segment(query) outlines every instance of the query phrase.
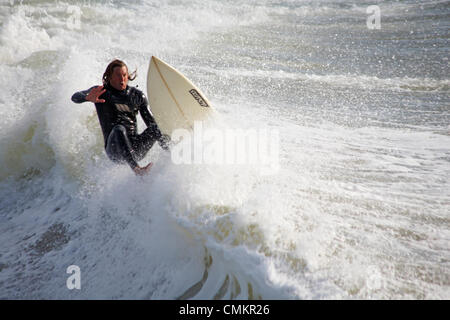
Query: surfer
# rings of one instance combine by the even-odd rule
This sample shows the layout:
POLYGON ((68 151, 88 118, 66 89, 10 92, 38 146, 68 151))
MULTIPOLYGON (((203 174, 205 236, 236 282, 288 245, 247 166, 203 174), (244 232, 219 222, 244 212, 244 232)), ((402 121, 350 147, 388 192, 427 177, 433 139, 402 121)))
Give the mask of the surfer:
POLYGON ((76 103, 91 102, 95 104, 98 117, 104 138, 105 152, 112 161, 122 163, 126 162, 137 175, 144 175, 148 173, 152 165, 151 161, 148 165, 143 167, 139 166, 137 162, 143 159, 156 140, 163 149, 168 150, 169 137, 161 133, 151 113, 148 108, 148 102, 143 92, 134 87, 128 86, 128 81, 134 80, 137 72, 129 73, 127 65, 122 60, 114 60, 107 67, 103 75, 103 85, 99 86, 95 86, 83 91, 77 92, 71 97, 72 101, 76 103), (136 115, 139 112, 147 127, 141 134, 137 134, 137 122, 136 115))

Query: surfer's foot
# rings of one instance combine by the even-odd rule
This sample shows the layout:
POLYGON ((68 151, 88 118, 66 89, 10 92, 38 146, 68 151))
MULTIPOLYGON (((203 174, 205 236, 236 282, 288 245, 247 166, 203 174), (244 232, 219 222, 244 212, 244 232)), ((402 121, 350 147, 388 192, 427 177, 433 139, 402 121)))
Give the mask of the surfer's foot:
POLYGON ((149 173, 150 170, 153 164, 151 161, 147 166, 143 167, 139 167, 139 166, 136 167, 132 170, 134 171, 136 175, 143 176, 149 173))

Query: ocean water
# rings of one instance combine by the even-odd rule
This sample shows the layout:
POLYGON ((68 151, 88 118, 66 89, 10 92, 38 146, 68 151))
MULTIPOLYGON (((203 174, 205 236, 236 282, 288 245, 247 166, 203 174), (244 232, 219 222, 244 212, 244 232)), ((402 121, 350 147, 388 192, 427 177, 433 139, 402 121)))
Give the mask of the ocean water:
POLYGON ((0 2, 0 229, 0 299, 450 299, 450 84, 449 71, 450 1, 392 1, 306 0, 276 1, 210 0, 206 1, 4 0, 0 2), (277 133, 277 170, 263 175, 256 165, 193 165, 173 163, 170 156, 155 145, 143 162, 154 161, 150 176, 137 178, 128 167, 113 165, 105 155, 100 127, 92 104, 72 104, 71 94, 99 83, 106 65, 114 58, 123 59, 139 76, 131 84, 145 91, 148 62, 153 54, 179 69, 203 90, 220 116, 221 123, 236 129, 269 129, 277 133), (71 265, 79 266, 80 289, 68 289, 71 265), (369 28, 370 4, 379 6, 379 28, 369 28))

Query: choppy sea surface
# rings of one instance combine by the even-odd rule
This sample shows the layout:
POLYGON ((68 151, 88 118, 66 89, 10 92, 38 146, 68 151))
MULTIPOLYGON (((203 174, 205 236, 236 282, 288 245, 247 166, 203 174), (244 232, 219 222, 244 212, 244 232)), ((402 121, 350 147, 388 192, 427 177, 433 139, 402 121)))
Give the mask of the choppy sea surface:
POLYGON ((449 69, 450 1, 343 1, 338 0, 254 1, 233 0, 183 1, 80 1, 0 1, 0 8, 0 263, 0 299, 450 299, 450 86, 449 69), (139 75, 131 84, 145 91, 148 62, 153 54, 174 66, 200 87, 217 111, 223 124, 237 129, 266 128, 278 133, 277 171, 263 175, 256 165, 178 165, 156 144, 145 159, 155 163, 149 176, 138 179, 127 166, 115 166, 105 155, 100 127, 92 103, 75 104, 69 99, 73 93, 99 83, 109 61, 120 57, 139 75), (79 266, 81 289, 68 290, 68 266, 79 266))

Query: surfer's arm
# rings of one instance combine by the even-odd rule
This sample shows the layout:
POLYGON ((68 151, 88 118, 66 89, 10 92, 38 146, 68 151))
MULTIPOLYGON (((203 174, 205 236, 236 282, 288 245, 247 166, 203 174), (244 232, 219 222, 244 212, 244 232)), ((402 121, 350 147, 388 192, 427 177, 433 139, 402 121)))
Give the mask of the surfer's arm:
POLYGON ((155 120, 148 107, 148 102, 144 95, 142 95, 142 100, 139 106, 139 111, 144 122, 147 126, 147 127, 151 127, 153 132, 155 132, 157 137, 158 137, 162 134, 161 133, 155 120))
POLYGON ((140 113, 147 127, 151 127, 152 132, 153 131, 154 135, 157 139, 159 144, 163 149, 168 150, 169 146, 170 139, 171 138, 166 135, 162 134, 153 116, 149 110, 148 106, 148 102, 144 95, 142 96, 143 100, 139 108, 140 113))
POLYGON ((86 90, 77 92, 73 94, 71 100, 76 103, 81 103, 89 101, 95 103, 103 103, 106 101, 103 99, 99 99, 99 98, 105 91, 105 89, 101 86, 95 86, 86 90))
POLYGON ((141 98, 142 98, 139 105, 139 111, 144 122, 147 126, 148 127, 152 126, 156 126, 157 127, 156 121, 155 121, 153 116, 149 110, 148 105, 148 101, 144 95, 142 94, 141 98))
POLYGON ((161 136, 161 133, 159 128, 154 118, 150 112, 147 106, 147 101, 145 98, 144 101, 140 106, 139 109, 142 119, 149 129, 150 128, 154 135, 158 140, 161 136))

